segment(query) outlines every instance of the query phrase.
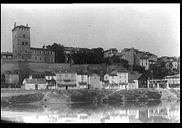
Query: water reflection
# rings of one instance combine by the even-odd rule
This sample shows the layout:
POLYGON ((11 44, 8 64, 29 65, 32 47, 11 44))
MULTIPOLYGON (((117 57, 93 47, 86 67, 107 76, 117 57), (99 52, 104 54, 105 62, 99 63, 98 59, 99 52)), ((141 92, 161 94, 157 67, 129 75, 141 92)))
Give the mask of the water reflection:
POLYGON ((55 104, 33 105, 25 105, 2 107, 1 105, 1 118, 4 119, 18 122, 41 123, 97 123, 180 123, 180 101, 152 101, 150 102, 128 102, 118 103, 96 104, 91 103, 93 102, 84 103, 62 104, 55 104))

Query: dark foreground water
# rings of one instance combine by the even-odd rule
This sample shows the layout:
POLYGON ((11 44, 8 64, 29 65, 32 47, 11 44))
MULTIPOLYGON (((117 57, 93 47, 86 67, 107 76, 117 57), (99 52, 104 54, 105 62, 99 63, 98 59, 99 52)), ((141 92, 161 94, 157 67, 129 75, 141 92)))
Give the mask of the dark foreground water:
POLYGON ((180 123, 180 101, 174 100, 170 101, 161 101, 139 102, 124 102, 120 103, 116 102, 116 103, 112 102, 101 104, 95 104, 91 102, 83 103, 61 104, 53 104, 31 105, 25 105, 5 106, 1 107, 1 119, 4 120, 16 122, 35 123, 180 123))

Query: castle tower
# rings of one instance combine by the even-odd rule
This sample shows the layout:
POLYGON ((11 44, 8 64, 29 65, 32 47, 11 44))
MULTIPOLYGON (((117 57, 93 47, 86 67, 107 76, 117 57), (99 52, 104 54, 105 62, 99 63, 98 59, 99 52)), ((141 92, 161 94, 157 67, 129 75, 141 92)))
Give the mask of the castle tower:
POLYGON ((16 22, 15 21, 14 28, 12 30, 12 34, 13 50, 13 58, 17 60, 23 61, 27 61, 31 59, 30 44, 30 27, 28 27, 28 23, 25 27, 24 25, 16 26, 16 22))

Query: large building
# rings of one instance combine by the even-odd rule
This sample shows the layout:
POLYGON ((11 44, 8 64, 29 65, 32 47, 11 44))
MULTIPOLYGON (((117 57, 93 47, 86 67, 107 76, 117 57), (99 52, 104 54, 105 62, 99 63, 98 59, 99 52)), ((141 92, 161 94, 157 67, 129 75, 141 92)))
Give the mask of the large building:
POLYGON ((129 48, 124 48, 121 52, 122 55, 122 59, 124 59, 128 61, 130 65, 136 65, 134 64, 139 65, 140 65, 140 57, 141 55, 139 54, 143 54, 137 50, 139 49, 129 48))
POLYGON ((112 57, 114 55, 119 51, 115 48, 111 48, 105 51, 104 52, 104 58, 112 57))
MULTIPOLYGON (((30 27, 28 27, 28 23, 26 26, 22 25, 16 26, 16 22, 14 25, 14 28, 12 30, 12 34, 13 52, 13 59, 17 61, 24 61, 35 62, 50 63, 54 63, 55 61, 55 52, 49 50, 44 48, 33 48, 31 47, 30 34, 30 27)), ((6 57, 5 53, 3 56, 6 57)), ((8 54, 10 54, 9 52, 8 54)), ((2 56, 1 57, 2 59, 2 56)))

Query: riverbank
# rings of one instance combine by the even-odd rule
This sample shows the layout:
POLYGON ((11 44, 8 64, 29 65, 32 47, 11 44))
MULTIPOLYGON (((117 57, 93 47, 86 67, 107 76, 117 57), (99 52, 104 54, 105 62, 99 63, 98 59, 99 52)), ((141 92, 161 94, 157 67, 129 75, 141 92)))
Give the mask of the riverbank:
POLYGON ((12 104, 25 104, 23 103, 30 104, 40 104, 53 103, 57 103, 86 102, 94 102, 98 103, 103 102, 113 102, 134 101, 144 101, 157 100, 180 99, 180 92, 179 90, 157 89, 144 89, 124 90, 118 90, 114 89, 110 90, 106 89, 95 89, 67 90, 42 90, 44 91, 36 90, 7 90, 3 89, 2 91, 1 89, 1 103, 5 105, 12 104))

